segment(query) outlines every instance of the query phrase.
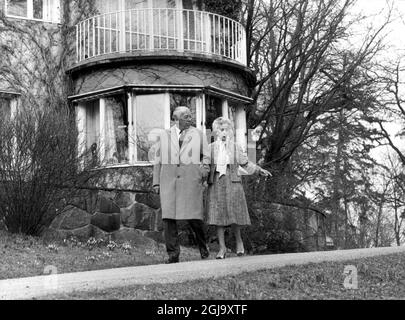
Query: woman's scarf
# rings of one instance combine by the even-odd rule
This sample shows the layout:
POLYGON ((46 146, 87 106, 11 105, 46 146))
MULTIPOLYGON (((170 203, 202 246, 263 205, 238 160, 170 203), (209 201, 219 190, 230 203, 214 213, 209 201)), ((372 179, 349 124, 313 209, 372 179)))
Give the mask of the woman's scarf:
POLYGON ((219 140, 217 141, 218 145, 218 153, 216 167, 216 171, 219 172, 219 177, 223 176, 221 175, 226 175, 227 167, 228 164, 230 164, 230 161, 228 152, 227 143, 226 141, 219 140))

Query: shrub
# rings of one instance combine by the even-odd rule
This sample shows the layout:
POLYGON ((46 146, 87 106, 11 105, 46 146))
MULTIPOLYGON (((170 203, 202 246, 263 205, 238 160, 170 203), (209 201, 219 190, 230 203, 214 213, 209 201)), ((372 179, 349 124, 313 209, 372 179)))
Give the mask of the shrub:
POLYGON ((261 178, 253 176, 244 178, 244 187, 252 225, 245 229, 244 234, 244 239, 246 239, 246 249, 255 253, 280 253, 306 251, 301 231, 305 228, 302 219, 303 211, 297 208, 278 205, 273 203, 274 199, 277 199, 277 190, 274 190, 273 184, 267 182, 261 178))
POLYGON ((32 235, 39 235, 44 227, 48 226, 57 214, 57 208, 63 206, 65 200, 71 197, 79 186, 83 185, 96 174, 80 165, 84 162, 77 156, 77 134, 74 116, 67 110, 57 110, 53 108, 45 108, 41 110, 20 110, 12 119, 6 120, 2 119, 0 125, 0 220, 4 220, 8 230, 13 233, 22 233, 32 235))

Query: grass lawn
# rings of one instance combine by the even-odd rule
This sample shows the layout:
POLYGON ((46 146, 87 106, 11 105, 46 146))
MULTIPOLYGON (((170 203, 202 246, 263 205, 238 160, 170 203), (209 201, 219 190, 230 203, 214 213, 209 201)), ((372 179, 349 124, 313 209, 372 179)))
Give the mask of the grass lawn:
POLYGON ((188 282, 184 283, 171 285, 167 284, 161 285, 133 286, 129 287, 90 292, 76 292, 64 295, 46 297, 46 299, 134 299, 138 300, 167 299, 197 299, 201 300, 216 299, 248 300, 253 299, 315 299, 319 300, 328 299, 405 299, 405 254, 394 254, 343 262, 331 262, 284 267, 265 271, 261 271, 222 278, 188 282), (346 265, 353 265, 357 267, 358 273, 358 289, 345 289, 343 285, 345 276, 343 274, 346 265))
MULTIPOLYGON (((65 273, 112 268, 156 264, 163 263, 167 257, 164 244, 156 244, 154 247, 138 246, 129 243, 105 242, 90 240, 84 243, 79 242, 72 239, 62 242, 45 243, 42 239, 20 235, 13 235, 0 230, 0 279, 7 279, 43 275, 45 267, 50 266, 56 266, 58 273, 65 273)), ((200 259, 200 255, 197 249, 185 248, 182 247, 181 258, 184 261, 200 259)))

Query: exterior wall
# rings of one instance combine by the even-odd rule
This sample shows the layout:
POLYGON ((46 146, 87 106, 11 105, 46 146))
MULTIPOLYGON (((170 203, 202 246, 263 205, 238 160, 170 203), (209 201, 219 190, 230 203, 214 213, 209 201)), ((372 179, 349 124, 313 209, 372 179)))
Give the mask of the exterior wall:
POLYGON ((2 31, 0 34, 0 45, 2 49, 0 65, 0 69, 2 69, 2 78, 0 81, 0 90, 17 92, 21 94, 21 104, 25 107, 37 107, 46 102, 49 91, 55 96, 62 97, 64 90, 65 71, 62 66, 61 62, 63 53, 61 29, 59 24, 40 21, 36 21, 22 18, 5 17, 5 0, 0 0, 0 27, 2 31), (7 24, 3 23, 7 20, 7 24))
POLYGON ((92 69, 80 71, 76 71, 73 75, 74 89, 74 95, 130 84, 143 85, 188 85, 215 86, 222 89, 228 90, 241 95, 248 96, 248 87, 244 72, 234 71, 219 64, 210 64, 202 62, 198 63, 182 63, 181 61, 151 62, 134 61, 132 64, 128 64, 123 66, 117 65, 96 70, 92 69))

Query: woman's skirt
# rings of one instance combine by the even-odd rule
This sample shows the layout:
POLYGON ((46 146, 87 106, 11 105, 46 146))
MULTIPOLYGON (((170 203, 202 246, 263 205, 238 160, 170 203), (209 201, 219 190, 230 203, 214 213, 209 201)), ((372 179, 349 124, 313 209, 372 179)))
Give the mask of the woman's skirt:
POLYGON ((213 184, 208 187, 207 202, 207 225, 228 226, 235 224, 243 226, 251 224, 246 201, 244 190, 241 182, 232 182, 228 169, 227 174, 220 177, 217 171, 215 174, 213 184))

